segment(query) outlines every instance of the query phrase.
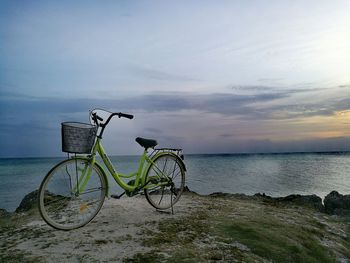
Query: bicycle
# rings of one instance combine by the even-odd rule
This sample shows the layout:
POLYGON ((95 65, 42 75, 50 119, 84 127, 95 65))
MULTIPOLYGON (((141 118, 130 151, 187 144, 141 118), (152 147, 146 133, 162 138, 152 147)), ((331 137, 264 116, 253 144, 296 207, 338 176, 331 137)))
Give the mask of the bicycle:
POLYGON ((186 167, 184 163, 181 149, 162 148, 156 149, 157 141, 138 137, 135 141, 145 148, 140 158, 137 171, 129 174, 124 174, 117 172, 102 146, 102 137, 105 129, 113 117, 133 119, 133 115, 123 113, 111 112, 101 109, 94 109, 89 113, 90 124, 74 122, 65 122, 61 124, 62 142, 62 151, 68 153, 68 159, 59 163, 50 170, 41 183, 39 190, 39 210, 42 217, 47 224, 57 229, 64 230, 72 230, 88 224, 99 212, 108 194, 109 184, 106 171, 96 159, 96 155, 100 156, 107 170, 119 186, 126 191, 116 198, 120 198, 124 194, 130 197, 143 192, 149 204, 158 210, 163 210, 171 208, 173 214, 173 206, 179 199, 184 189, 186 167), (101 110, 109 115, 106 121, 98 114, 101 110), (125 183, 123 179, 130 179, 125 183), (149 153, 149 149, 154 150, 149 153))

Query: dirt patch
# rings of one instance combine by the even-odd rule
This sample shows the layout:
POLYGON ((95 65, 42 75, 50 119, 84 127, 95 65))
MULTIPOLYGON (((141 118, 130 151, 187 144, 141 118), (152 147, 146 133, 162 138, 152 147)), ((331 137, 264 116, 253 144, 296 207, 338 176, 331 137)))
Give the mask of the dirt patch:
POLYGON ((175 214, 158 212, 147 203, 146 199, 142 196, 130 198, 123 198, 119 200, 107 198, 100 212, 91 223, 81 228, 70 231, 62 231, 56 230, 48 226, 40 217, 36 212, 31 216, 30 220, 21 220, 4 231, 1 235, 1 258, 9 260, 15 255, 17 259, 39 262, 122 262, 124 258, 129 257, 137 253, 148 252, 150 248, 142 245, 143 234, 146 230, 150 232, 157 231, 158 223, 163 220, 169 220, 185 216, 190 207, 196 207, 199 202, 189 196, 184 197, 174 208, 175 214))

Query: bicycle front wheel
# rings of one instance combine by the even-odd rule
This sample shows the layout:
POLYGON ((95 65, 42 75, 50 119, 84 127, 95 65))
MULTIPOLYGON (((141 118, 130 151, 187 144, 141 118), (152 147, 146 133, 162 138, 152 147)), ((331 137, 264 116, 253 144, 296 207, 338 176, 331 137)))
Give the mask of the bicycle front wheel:
POLYGON ((49 225, 57 229, 64 230, 69 230, 81 227, 87 224, 94 218, 101 208, 103 204, 105 196, 107 183, 104 175, 101 171, 98 166, 94 164, 91 169, 91 164, 87 159, 81 158, 74 158, 64 161, 55 166, 46 176, 42 182, 39 191, 39 210, 42 217, 49 225))
POLYGON ((153 163, 149 168, 146 175, 146 181, 147 182, 144 192, 147 200, 154 208, 162 210, 167 209, 173 206, 179 199, 183 191, 185 183, 185 171, 181 162, 178 157, 170 154, 161 155, 156 158, 153 163))

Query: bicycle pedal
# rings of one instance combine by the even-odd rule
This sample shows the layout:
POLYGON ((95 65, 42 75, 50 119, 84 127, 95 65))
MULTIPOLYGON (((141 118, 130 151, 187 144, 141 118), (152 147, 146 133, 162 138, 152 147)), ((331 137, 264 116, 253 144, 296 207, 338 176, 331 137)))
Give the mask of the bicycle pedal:
POLYGON ((112 193, 111 198, 118 199, 120 199, 125 193, 124 191, 121 195, 113 194, 112 193))

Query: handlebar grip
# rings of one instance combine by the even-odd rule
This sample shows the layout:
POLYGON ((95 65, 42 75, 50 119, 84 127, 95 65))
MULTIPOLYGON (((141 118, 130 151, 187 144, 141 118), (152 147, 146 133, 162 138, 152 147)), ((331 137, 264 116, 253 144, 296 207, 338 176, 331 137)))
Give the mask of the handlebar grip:
POLYGON ((134 116, 130 114, 120 113, 118 114, 120 119, 120 117, 122 117, 130 119, 133 119, 134 117, 134 116))

